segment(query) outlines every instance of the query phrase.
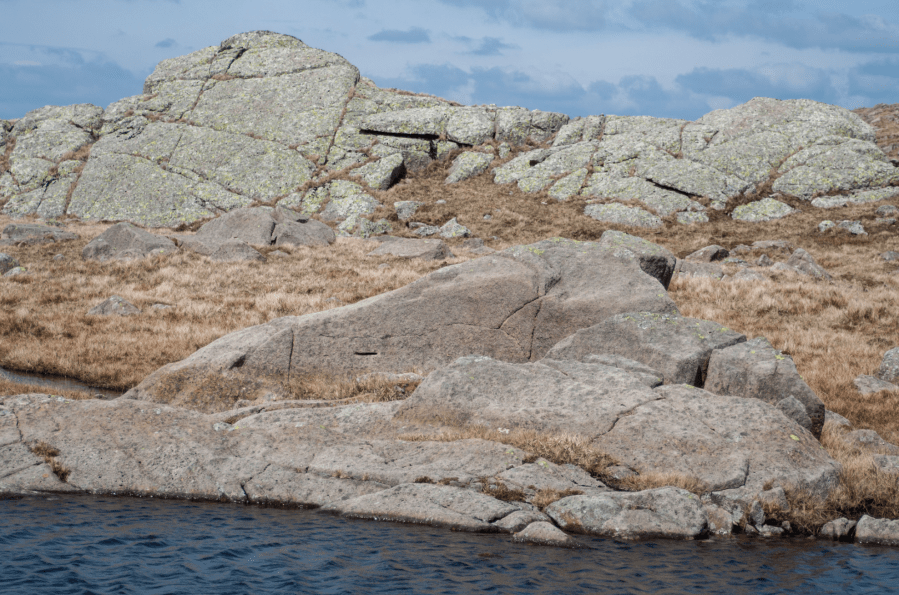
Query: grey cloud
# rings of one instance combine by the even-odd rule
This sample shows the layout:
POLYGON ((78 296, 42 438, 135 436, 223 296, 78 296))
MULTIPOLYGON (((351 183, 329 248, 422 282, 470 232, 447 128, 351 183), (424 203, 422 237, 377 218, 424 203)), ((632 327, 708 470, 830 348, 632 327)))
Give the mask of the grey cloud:
POLYGON ((494 56, 502 54, 501 50, 518 48, 517 46, 504 43, 498 38, 484 37, 478 47, 471 52, 473 54, 483 56, 494 56))
POLYGON ((428 31, 422 28, 414 27, 406 31, 396 30, 383 30, 368 37, 368 40, 398 43, 430 43, 431 41, 428 31))
POLYGON ((684 32, 696 38, 706 40, 718 40, 728 35, 751 36, 780 43, 789 47, 800 49, 816 47, 840 49, 853 52, 899 52, 899 26, 875 16, 857 17, 839 13, 818 12, 808 15, 798 13, 799 5, 795 1, 777 2, 770 0, 758 0, 748 3, 717 0, 700 0, 690 3, 679 0, 636 0, 627 11, 631 17, 652 28, 669 29, 684 32))
POLYGON ((172 47, 176 45, 176 41, 170 37, 166 39, 156 43, 154 47, 161 48, 168 48, 172 47))

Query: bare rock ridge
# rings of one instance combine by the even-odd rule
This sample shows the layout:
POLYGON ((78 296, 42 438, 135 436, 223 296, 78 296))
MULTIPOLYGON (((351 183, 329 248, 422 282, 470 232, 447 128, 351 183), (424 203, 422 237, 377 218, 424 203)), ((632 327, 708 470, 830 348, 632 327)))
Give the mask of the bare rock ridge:
POLYGON ((379 88, 339 55, 310 47, 291 36, 259 31, 232 36, 220 45, 161 62, 145 82, 144 94, 119 100, 104 109, 90 105, 40 108, 13 122, 0 121, 0 154, 7 156, 0 174, 0 201, 6 214, 122 221, 157 227, 173 227, 250 205, 280 205, 341 222, 340 233, 379 233, 370 217, 381 204, 369 193, 389 188, 405 174, 462 148, 447 183, 454 183, 489 170, 497 184, 515 183, 525 193, 546 189, 554 199, 587 198, 584 214, 606 222, 655 227, 672 214, 681 225, 703 223, 708 209, 722 209, 736 217, 758 222, 793 212, 775 197, 789 196, 825 206, 838 198, 851 202, 879 201, 899 193, 899 170, 875 143, 875 130, 855 112, 812 101, 757 98, 734 108, 712 112, 693 122, 644 116, 599 115, 572 119, 563 114, 513 107, 463 106, 435 97, 379 88), (735 210, 731 199, 767 186, 771 195, 735 210), (641 206, 623 206, 635 198, 641 206))

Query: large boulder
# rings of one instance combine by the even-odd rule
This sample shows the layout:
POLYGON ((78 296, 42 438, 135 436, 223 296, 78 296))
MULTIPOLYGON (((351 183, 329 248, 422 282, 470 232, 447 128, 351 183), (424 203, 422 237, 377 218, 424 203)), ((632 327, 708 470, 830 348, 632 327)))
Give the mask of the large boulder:
MULTIPOLYGON (((799 401, 798 414, 792 418, 818 438, 824 425, 825 409, 824 404, 800 376, 791 357, 775 350, 765 338, 760 337, 753 340, 713 351, 710 358, 704 388, 712 393, 761 399, 776 406, 791 398, 799 401)), ((788 408, 791 403, 784 403, 781 408, 788 408)))
POLYGON ((747 501, 769 485, 800 488, 823 497, 838 485, 839 465, 833 461, 814 436, 773 406, 758 399, 717 395, 681 384, 650 388, 637 376, 611 366, 545 359, 536 363, 514 364, 472 355, 431 373, 408 399, 397 408, 396 418, 406 422, 496 427, 527 430, 549 434, 563 433, 583 436, 595 448, 610 455, 620 465, 644 475, 673 473, 696 479, 706 492, 722 492, 747 501))
POLYGON ((147 256, 174 253, 177 249, 174 243, 169 239, 159 235, 153 234, 128 222, 121 222, 110 227, 86 245, 82 250, 82 257, 86 259, 104 261, 111 259, 120 259, 143 258, 147 256))
POLYGON ((632 312, 613 316, 596 325, 582 329, 560 341, 547 354, 547 358, 580 360, 592 354, 616 354, 642 363, 662 373, 666 383, 684 383, 703 387, 709 359, 714 350, 721 349, 745 341, 745 336, 711 321, 681 317, 676 314, 662 314, 651 312, 632 312))
POLYGON ((78 239, 78 235, 56 227, 38 224, 12 224, 5 227, 0 234, 0 245, 35 244, 51 243, 56 242, 78 239))
MULTIPOLYGON (((287 392, 289 380, 312 372, 339 375, 371 370, 401 372, 414 368, 433 369, 447 364, 458 357, 477 353, 512 362, 536 361, 565 336, 619 313, 636 309, 672 315, 677 309, 657 280, 643 272, 634 253, 620 254, 591 242, 575 242, 557 238, 526 246, 519 246, 475 260, 440 269, 400 289, 349 306, 299 317, 286 317, 224 336, 186 359, 157 370, 128 394, 145 399, 187 403, 224 384, 271 383, 273 390, 287 392)), ((231 397, 221 391, 221 408, 231 407, 231 397)))
POLYGON ((630 493, 610 493, 593 496, 573 496, 559 500, 547 507, 546 513, 564 529, 573 532, 623 539, 656 538, 669 538, 692 539, 703 536, 708 530, 708 516, 697 496, 680 488, 665 487, 656 489, 630 493))

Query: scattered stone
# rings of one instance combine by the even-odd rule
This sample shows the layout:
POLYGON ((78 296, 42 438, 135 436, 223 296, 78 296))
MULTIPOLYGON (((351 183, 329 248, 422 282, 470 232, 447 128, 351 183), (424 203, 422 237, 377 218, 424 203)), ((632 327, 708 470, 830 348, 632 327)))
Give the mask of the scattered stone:
POLYGON ((290 255, 286 252, 280 250, 276 250, 271 252, 267 255, 279 258, 286 257, 290 255))
POLYGON ((707 278, 719 280, 723 278, 725 274, 721 264, 710 262, 691 262, 683 260, 678 260, 677 272, 679 276, 695 278, 707 278))
POLYGON ((899 207, 892 205, 881 205, 875 212, 877 216, 882 217, 895 217, 899 216, 899 207))
POLYGON ((4 253, 0 253, 0 274, 4 274, 11 270, 20 266, 20 263, 14 258, 4 253))
POLYGON ((453 162, 444 184, 450 184, 457 183, 478 175, 486 171, 493 159, 492 155, 480 152, 468 151, 460 154, 453 162))
POLYGON ((753 249, 764 250, 772 249, 791 252, 794 248, 790 242, 783 240, 762 240, 753 242, 752 247, 753 249))
POLYGON ((756 263, 756 266, 763 267, 768 267, 773 266, 774 262, 771 258, 764 254, 759 257, 756 263))
POLYGON ((723 260, 729 256, 729 251, 721 246, 717 245, 711 245, 694 252, 684 258, 685 261, 701 262, 705 262, 705 263, 723 260))
POLYGON ((407 221, 413 217, 415 213, 424 203, 413 201, 399 201, 393 203, 394 208, 398 218, 402 221, 407 221))
POLYGON ((783 218, 797 211, 788 205, 771 197, 753 202, 735 208, 731 215, 732 218, 739 221, 756 222, 763 222, 783 218))
POLYGON ((893 383, 899 383, 899 347, 895 347, 887 351, 884 355, 880 366, 876 374, 879 379, 893 383))
POLYGON ((862 544, 872 544, 896 546, 899 545, 899 520, 879 519, 871 517, 867 515, 863 515, 856 525, 855 532, 855 542, 862 544))
POLYGON ((812 206, 825 209, 843 207, 848 203, 848 197, 844 196, 826 196, 817 198, 811 201, 812 206))
POLYGON ((547 507, 546 512, 562 529, 573 532, 624 539, 670 538, 695 539, 708 532, 708 517, 698 497, 680 488, 665 487, 656 489, 630 493, 618 492, 592 496, 573 496, 559 500, 547 507))
POLYGON ((413 233, 421 237, 427 237, 438 234, 441 228, 424 224, 422 224, 414 229, 413 233))
POLYGON ((853 382, 860 394, 866 395, 882 391, 899 391, 899 387, 895 384, 880 379, 875 376, 865 375, 861 375, 855 378, 853 382))
POLYGON ((550 520, 544 513, 538 511, 522 510, 511 513, 493 524, 502 532, 509 533, 518 533, 533 523, 542 522, 546 522, 550 520))
POLYGON ((466 227, 457 222, 455 217, 439 228, 439 232, 442 237, 449 239, 459 237, 471 237, 471 231, 466 227))
POLYGON ((830 220, 826 220, 819 223, 817 228, 820 233, 822 233, 828 230, 836 227, 836 223, 830 220))
POLYGON ((571 548, 576 548, 580 546, 576 540, 562 531, 550 522, 543 521, 539 521, 530 524, 523 530, 513 535, 512 541, 518 543, 525 543, 529 544, 571 548))
POLYGON ((899 261, 899 252, 895 251, 888 251, 881 254, 880 255, 881 258, 886 261, 891 262, 899 261))
POLYGON ((847 230, 850 234, 855 235, 868 235, 860 221, 851 221, 845 220, 839 222, 836 227, 847 230))
POLYGON ((846 418, 834 412, 829 410, 825 410, 825 423, 831 422, 837 426, 846 428, 851 430, 852 426, 851 422, 846 418))
POLYGON ((708 519, 709 533, 715 535, 731 535, 735 524, 733 515, 721 507, 713 504, 705 504, 704 506, 708 519))
POLYGON ((148 256, 174 253, 177 249, 172 241, 164 237, 150 233, 127 222, 121 222, 110 227, 86 245, 82 251, 82 258, 103 261, 111 259, 143 258, 148 256))
POLYGON ((718 394, 760 399, 777 407, 818 438, 824 425, 825 408, 823 403, 800 376, 791 357, 777 350, 763 336, 751 340, 715 349, 710 355, 704 387, 708 391, 718 394))
POLYGON ((400 154, 391 154, 383 157, 371 163, 362 166, 351 171, 351 175, 359 176, 368 187, 377 190, 386 190, 393 186, 406 172, 403 156, 400 154))
POLYGON ((27 274, 28 270, 24 267, 20 266, 17 266, 5 272, 2 276, 5 277, 13 277, 27 274))
POLYGON ((443 241, 435 240, 398 239, 394 241, 385 242, 378 248, 367 255, 372 256, 390 255, 402 258, 417 258, 425 260, 442 260, 455 257, 443 241))
POLYGON ((548 352, 546 357, 560 360, 569 359, 581 361, 583 357, 593 354, 616 354, 642 363, 663 374, 665 382, 671 384, 685 383, 701 387, 712 352, 746 341, 745 336, 714 322, 682 317, 678 315, 642 312, 615 315, 596 325, 578 331, 559 342, 548 352))
POLYGON ((829 539, 835 541, 851 541, 857 522, 849 520, 842 516, 841 518, 830 521, 823 525, 818 535, 820 538, 829 539))
POLYGON ((0 234, 0 245, 33 244, 40 244, 57 242, 78 239, 78 235, 55 227, 36 224, 12 224, 5 227, 0 234))
POLYGON ((90 309, 87 313, 89 315, 98 315, 107 316, 111 315, 122 316, 127 316, 140 314, 140 310, 135 306, 120 296, 112 296, 90 309))
POLYGON ((809 253, 803 249, 800 248, 795 250, 786 263, 787 266, 791 267, 800 273, 820 279, 833 280, 829 273, 819 265, 809 253))

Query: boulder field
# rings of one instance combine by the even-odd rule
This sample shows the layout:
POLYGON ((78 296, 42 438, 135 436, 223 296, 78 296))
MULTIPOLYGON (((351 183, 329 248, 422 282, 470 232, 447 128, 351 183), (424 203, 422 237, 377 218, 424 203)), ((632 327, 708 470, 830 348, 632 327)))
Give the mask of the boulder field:
MULTIPOLYGON (((119 399, 74 401, 42 393, 0 397, 0 495, 59 493, 117 494, 312 507, 348 517, 431 524, 465 531, 512 533, 516 542, 578 547, 574 532, 625 539, 665 537, 689 539, 741 530, 775 536, 782 528, 766 524, 763 507, 782 506, 790 489, 824 499, 838 486, 840 468, 818 441, 828 412, 787 356, 762 337, 748 338, 713 321, 684 318, 666 292, 673 274, 716 276, 727 251, 713 245, 680 261, 666 249, 623 232, 607 231, 597 243, 555 238, 494 252, 479 245, 483 257, 439 269, 400 289, 329 311, 275 320, 226 335, 181 361, 160 368, 119 399), (353 379, 373 374, 421 383, 392 402, 298 400, 304 381, 353 379), (562 441, 589 453, 575 464, 543 459, 536 445, 562 441)), ((258 30, 159 64, 146 81, 143 94, 108 105, 47 106, 0 125, 0 204, 6 216, 118 221, 84 248, 83 257, 100 261, 164 256, 184 247, 220 261, 267 259, 260 247, 303 245, 326 250, 338 235, 381 236, 391 229, 385 207, 420 236, 466 237, 466 222, 451 218, 440 226, 414 222, 418 201, 383 205, 375 196, 437 160, 454 159, 446 185, 479 175, 560 201, 584 199, 584 215, 604 222, 636 226, 703 225, 713 209, 748 222, 789 216, 802 201, 812 209, 879 201, 899 195, 899 170, 875 143, 874 129, 855 113, 816 101, 759 99, 693 121, 605 114, 580 118, 516 107, 466 106, 429 96, 379 88, 345 59, 288 36, 258 30), (152 234, 141 227, 179 227, 209 218, 196 234, 152 234)), ((897 543, 895 522, 865 517, 855 525, 835 519, 824 533, 842 539, 852 531, 864 542, 897 543)), ((440 260, 452 255, 440 240, 401 240, 383 242, 375 253, 440 260)), ((5 228, 0 245, 66 241, 72 234, 27 222, 5 228)), ((782 267, 826 280, 828 274, 799 248, 782 267)), ((871 382, 899 382, 892 355, 871 382)), ((127 304, 114 296, 94 314, 127 314, 127 304)), ((22 269, 16 260, 0 254, 0 273, 22 269)))

